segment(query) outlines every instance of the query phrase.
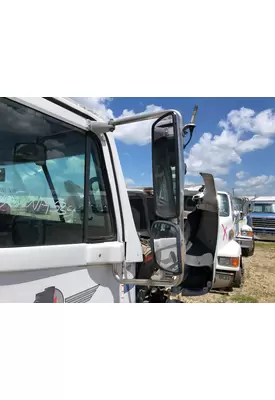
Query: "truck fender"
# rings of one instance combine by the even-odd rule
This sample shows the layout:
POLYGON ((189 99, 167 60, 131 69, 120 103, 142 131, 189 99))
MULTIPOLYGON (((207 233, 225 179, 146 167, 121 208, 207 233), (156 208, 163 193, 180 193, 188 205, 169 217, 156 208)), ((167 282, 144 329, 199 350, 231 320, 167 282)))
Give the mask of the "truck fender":
POLYGON ((236 241, 232 240, 220 249, 218 249, 217 256, 220 257, 241 257, 242 252, 241 247, 236 241))
POLYGON ((250 226, 246 224, 244 224, 243 226, 242 224, 241 230, 252 231, 252 230, 251 226, 250 226))

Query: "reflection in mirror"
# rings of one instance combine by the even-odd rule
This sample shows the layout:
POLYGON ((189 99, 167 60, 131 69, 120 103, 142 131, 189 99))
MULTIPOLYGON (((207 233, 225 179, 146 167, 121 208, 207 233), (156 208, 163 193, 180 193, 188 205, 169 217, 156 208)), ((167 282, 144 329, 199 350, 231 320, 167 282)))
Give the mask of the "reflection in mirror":
POLYGON ((175 218, 177 215, 177 196, 179 195, 178 180, 177 143, 177 126, 175 114, 171 114, 161 118, 153 124, 152 131, 152 150, 153 172, 154 191, 155 195, 156 209, 156 214, 162 218, 175 218))
POLYGON ((159 267, 161 269, 174 275, 179 275, 182 271, 181 246, 181 237, 179 227, 170 222, 164 221, 157 221, 152 224, 151 233, 152 247, 154 254, 155 260, 159 267))

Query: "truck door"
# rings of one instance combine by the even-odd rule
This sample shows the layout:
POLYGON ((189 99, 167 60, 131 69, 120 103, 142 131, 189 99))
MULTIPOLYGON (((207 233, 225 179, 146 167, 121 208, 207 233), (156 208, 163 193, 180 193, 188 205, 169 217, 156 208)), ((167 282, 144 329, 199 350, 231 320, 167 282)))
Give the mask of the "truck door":
POLYGON ((120 302, 120 284, 114 279, 112 266, 122 264, 125 259, 125 244, 123 240, 121 216, 114 179, 108 151, 97 135, 89 131, 87 120, 43 98, 28 99, 22 98, 11 99, 0 98, 0 131, 0 167, 5 171, 0 182, 1 194, 1 201, 9 205, 5 213, 0 213, 0 287, 0 302, 46 302, 50 301, 79 302, 120 302))
MULTIPOLYGON (((218 197, 219 211, 219 228, 218 243, 216 247, 221 248, 227 244, 233 237, 233 233, 235 228, 234 224, 234 220, 232 204, 228 193, 218 192, 217 199, 218 197)), ((235 220, 238 221, 238 216, 235 220)))

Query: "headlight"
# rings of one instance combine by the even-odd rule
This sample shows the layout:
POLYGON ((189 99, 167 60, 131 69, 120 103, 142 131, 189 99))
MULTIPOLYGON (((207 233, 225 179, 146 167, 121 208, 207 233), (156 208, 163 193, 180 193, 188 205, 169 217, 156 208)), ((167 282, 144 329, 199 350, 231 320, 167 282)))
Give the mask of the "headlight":
POLYGON ((239 257, 218 257, 218 264, 222 266, 233 267, 238 267, 240 262, 240 261, 239 257))
POLYGON ((241 235, 244 236, 253 237, 253 232, 252 231, 242 230, 241 231, 241 235))

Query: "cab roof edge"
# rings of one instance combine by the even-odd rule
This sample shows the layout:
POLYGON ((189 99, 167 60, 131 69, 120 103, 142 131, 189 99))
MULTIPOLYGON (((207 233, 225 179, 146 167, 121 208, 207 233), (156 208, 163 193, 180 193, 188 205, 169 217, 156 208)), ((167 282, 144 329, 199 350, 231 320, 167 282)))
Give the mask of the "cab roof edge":
POLYGON ((66 97, 52 97, 52 99, 53 99, 60 103, 66 105, 64 106, 69 106, 77 111, 87 115, 87 116, 96 121, 103 122, 108 122, 104 118, 94 111, 81 104, 70 98, 66 97))

